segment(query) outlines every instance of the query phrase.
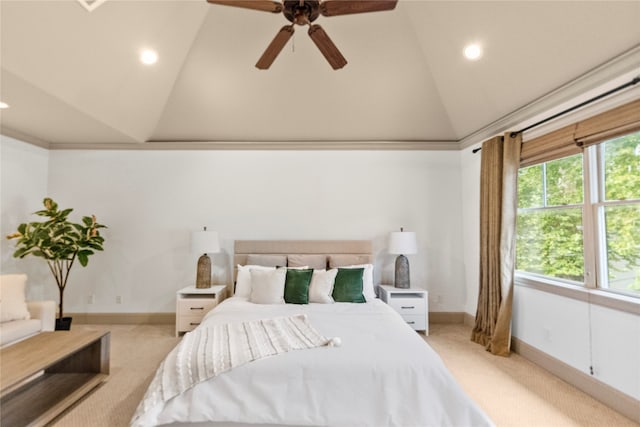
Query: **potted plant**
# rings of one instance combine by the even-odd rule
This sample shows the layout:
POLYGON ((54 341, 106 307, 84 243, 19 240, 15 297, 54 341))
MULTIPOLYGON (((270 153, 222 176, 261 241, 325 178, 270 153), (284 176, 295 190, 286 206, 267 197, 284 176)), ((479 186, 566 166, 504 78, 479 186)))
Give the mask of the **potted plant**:
POLYGON ((48 219, 41 222, 33 222, 20 224, 17 231, 7 236, 8 239, 17 239, 16 250, 12 256, 19 258, 23 258, 28 255, 44 258, 47 263, 59 289, 59 304, 58 317, 56 321, 56 330, 70 330, 71 318, 63 316, 63 296, 71 268, 77 258, 82 267, 86 266, 90 255, 103 250, 104 239, 100 234, 98 230, 107 226, 97 223, 95 216, 83 216, 81 224, 69 221, 68 217, 73 209, 58 210, 58 204, 50 198, 45 198, 43 202, 45 209, 35 212, 34 214, 48 219))

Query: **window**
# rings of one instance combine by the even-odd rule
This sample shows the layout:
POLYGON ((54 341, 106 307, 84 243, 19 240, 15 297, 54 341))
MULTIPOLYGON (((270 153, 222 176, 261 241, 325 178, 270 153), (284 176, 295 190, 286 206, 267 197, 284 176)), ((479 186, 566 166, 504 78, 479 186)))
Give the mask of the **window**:
POLYGON ((584 275, 583 236, 582 232, 583 216, 583 158, 581 154, 521 169, 519 173, 518 192, 519 201, 518 206, 516 268, 528 272, 574 282, 583 282, 584 275))
POLYGON ((521 273, 543 276, 556 281, 601 288, 640 296, 640 131, 585 148, 584 153, 549 161, 520 169, 518 181, 518 207, 516 253, 516 268, 521 273))
POLYGON ((640 132, 614 139, 592 148, 597 150, 602 177, 600 190, 602 194, 598 206, 598 216, 603 230, 600 245, 604 249, 599 252, 602 256, 599 280, 604 288, 616 290, 637 292, 640 296, 640 132))

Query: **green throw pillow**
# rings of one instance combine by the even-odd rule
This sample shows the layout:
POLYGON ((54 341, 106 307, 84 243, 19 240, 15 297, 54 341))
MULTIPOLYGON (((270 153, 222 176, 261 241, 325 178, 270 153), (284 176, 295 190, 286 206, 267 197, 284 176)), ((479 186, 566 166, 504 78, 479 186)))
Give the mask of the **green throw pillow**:
POLYGON ((332 295, 335 302, 364 303, 366 302, 363 292, 363 278, 364 268, 351 268, 347 269, 339 268, 335 279, 333 292, 332 295))
POLYGON ((309 288, 313 273, 313 269, 288 269, 286 275, 284 297, 286 303, 297 304, 308 304, 308 300, 309 288))

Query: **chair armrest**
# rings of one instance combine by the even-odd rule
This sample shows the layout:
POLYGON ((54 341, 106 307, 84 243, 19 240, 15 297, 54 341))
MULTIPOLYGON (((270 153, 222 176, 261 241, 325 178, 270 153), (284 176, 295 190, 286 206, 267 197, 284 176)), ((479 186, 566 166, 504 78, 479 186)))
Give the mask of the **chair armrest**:
POLYGON ((27 301, 27 307, 29 312, 32 318, 40 319, 42 323, 42 331, 52 331, 55 329, 56 307, 56 302, 51 300, 47 301, 27 301))

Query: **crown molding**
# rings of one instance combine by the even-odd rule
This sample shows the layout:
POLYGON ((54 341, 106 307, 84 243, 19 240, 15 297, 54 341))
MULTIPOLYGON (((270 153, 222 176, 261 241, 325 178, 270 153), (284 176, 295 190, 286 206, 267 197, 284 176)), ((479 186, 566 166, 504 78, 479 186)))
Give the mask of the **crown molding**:
POLYGON ((56 150, 91 149, 96 150, 294 150, 298 151, 313 150, 427 150, 443 151, 450 150, 455 151, 459 150, 457 141, 428 141, 413 140, 409 141, 152 141, 141 143, 51 143, 49 149, 56 150))
POLYGON ((47 149, 51 149, 51 144, 48 142, 16 130, 5 127, 0 128, 0 135, 8 137, 43 148, 47 149))
POLYGON ((620 80, 626 78, 630 79, 640 75, 640 44, 636 46, 607 62, 585 73, 579 77, 564 85, 538 98, 530 103, 470 134, 462 138, 459 142, 459 149, 463 150, 494 136, 499 135, 507 131, 515 131, 537 121, 536 117, 542 114, 551 115, 550 111, 562 104, 569 102, 599 87, 603 92, 620 84, 620 80))
MULTIPOLYGON (((408 150, 458 151, 466 149, 487 139, 505 132, 517 130, 537 121, 544 114, 549 117, 555 111, 562 111, 560 107, 569 103, 597 89, 603 92, 622 83, 624 79, 629 79, 640 76, 640 44, 620 55, 507 115, 458 140, 379 140, 325 141, 310 140, 304 141, 232 141, 153 140, 137 143, 63 143, 49 142, 6 127, 0 129, 1 134, 50 150, 294 150, 298 151, 311 150, 408 150)), ((583 114, 605 108, 612 108, 637 95, 638 87, 631 88, 578 111, 583 114)), ((526 134, 540 133, 567 121, 568 115, 526 134)))

